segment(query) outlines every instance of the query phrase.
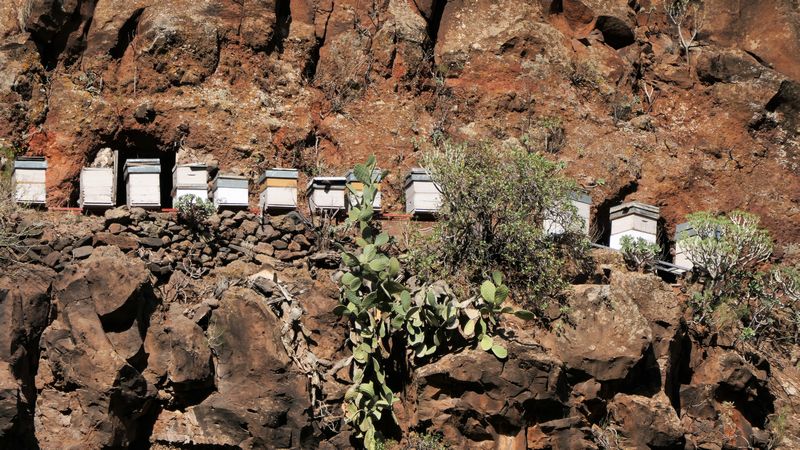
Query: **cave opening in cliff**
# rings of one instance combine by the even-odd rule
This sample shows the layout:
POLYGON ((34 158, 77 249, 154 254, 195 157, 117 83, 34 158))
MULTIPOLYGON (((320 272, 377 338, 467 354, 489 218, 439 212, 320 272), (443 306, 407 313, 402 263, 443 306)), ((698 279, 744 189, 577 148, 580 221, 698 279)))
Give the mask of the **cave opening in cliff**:
POLYGON ((118 151, 116 176, 117 188, 116 202, 118 206, 126 205, 127 187, 125 183, 124 170, 125 162, 130 159, 147 158, 159 159, 160 163, 160 201, 162 209, 172 207, 171 191, 173 182, 172 177, 172 171, 176 163, 176 151, 168 149, 166 145, 153 135, 141 131, 127 130, 119 133, 114 137, 113 141, 105 145, 118 151))

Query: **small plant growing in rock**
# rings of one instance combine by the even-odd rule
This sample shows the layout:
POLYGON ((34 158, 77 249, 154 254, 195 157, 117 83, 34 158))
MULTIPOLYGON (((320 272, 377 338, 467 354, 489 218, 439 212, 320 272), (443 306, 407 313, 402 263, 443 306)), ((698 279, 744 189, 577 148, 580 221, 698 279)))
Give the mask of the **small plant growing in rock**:
POLYGON ((209 200, 203 199, 192 194, 187 194, 180 197, 177 202, 176 207, 178 215, 181 220, 194 228, 198 228, 202 226, 215 211, 213 203, 209 200))
POLYGON ((669 19, 676 28, 678 38, 685 55, 687 67, 690 67, 690 52, 698 35, 704 27, 705 21, 705 12, 701 0, 669 0, 664 3, 665 11, 669 19))
POLYGON ((363 187, 348 215, 346 226, 358 233, 355 251, 342 250, 342 260, 348 271, 340 278, 340 303, 334 311, 348 318, 350 323, 349 342, 352 349, 352 385, 344 396, 345 419, 355 428, 355 434, 368 450, 379 448, 383 439, 377 428, 381 421, 394 420, 392 405, 397 399, 388 382, 385 367, 391 366, 391 359, 398 349, 392 347, 401 344, 411 363, 467 345, 474 345, 501 358, 507 357, 507 350, 493 337, 501 314, 513 313, 522 318, 533 318, 532 312, 502 306, 509 294, 509 288, 503 284, 502 275, 496 273, 481 286, 481 296, 458 301, 447 285, 440 281, 414 289, 404 283, 405 273, 398 258, 388 253, 394 238, 379 229, 374 220, 373 202, 377 189, 372 175, 376 162, 373 155, 366 163, 355 165, 354 174, 363 187))
POLYGON ((640 237, 635 238, 626 235, 622 237, 620 241, 621 245, 621 251, 623 258, 630 268, 637 270, 641 270, 645 268, 650 267, 658 260, 658 257, 661 253, 661 248, 658 244, 650 242, 640 237))
POLYGON ((759 228, 759 217, 739 210, 726 215, 717 216, 707 212, 701 212, 689 215, 688 220, 697 235, 681 238, 682 246, 687 257, 694 264, 694 270, 702 276, 704 281, 704 294, 694 296, 699 321, 703 321, 719 304, 727 299, 739 299, 755 273, 757 265, 767 260, 772 253, 772 241, 768 231, 759 228))

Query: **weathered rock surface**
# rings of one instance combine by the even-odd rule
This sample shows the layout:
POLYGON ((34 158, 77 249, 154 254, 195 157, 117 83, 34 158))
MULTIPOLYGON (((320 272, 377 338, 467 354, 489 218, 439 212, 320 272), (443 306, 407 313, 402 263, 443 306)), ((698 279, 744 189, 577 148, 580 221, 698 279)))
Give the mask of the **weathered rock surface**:
POLYGON ((309 433, 306 411, 309 407, 305 377, 294 369, 282 346, 280 336, 280 324, 258 295, 247 289, 231 289, 221 299, 219 307, 212 314, 207 332, 209 344, 214 353, 215 381, 216 391, 199 403, 182 411, 163 410, 155 421, 152 442, 177 445, 186 444, 222 446, 234 446, 240 448, 296 448, 302 446, 309 433))

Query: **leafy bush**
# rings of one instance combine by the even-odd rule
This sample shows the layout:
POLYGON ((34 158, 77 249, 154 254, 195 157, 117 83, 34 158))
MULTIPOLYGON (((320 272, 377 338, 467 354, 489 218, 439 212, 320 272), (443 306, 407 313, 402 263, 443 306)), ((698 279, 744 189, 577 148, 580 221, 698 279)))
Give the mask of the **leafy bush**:
POLYGON ((564 263, 570 255, 584 256, 588 243, 580 230, 582 224, 568 197, 576 185, 561 175, 562 166, 547 160, 539 154, 508 147, 494 148, 487 144, 455 144, 447 142, 425 155, 424 163, 442 192, 442 204, 438 221, 431 236, 419 245, 413 253, 413 264, 423 280, 447 279, 465 295, 464 287, 471 289, 488 276, 493 269, 506 274, 508 284, 525 306, 531 308, 542 307, 538 301, 561 292, 566 285, 563 273, 564 263), (554 228, 570 231, 557 236, 543 229, 544 220, 550 221, 554 228))
POLYGON ((180 219, 186 223, 193 227, 200 227, 210 216, 214 214, 215 209, 212 201, 200 198, 192 194, 187 194, 180 197, 177 202, 176 207, 180 219))
POLYGON ((346 224, 349 229, 357 228, 356 248, 353 252, 342 249, 342 259, 348 270, 340 279, 340 303, 334 311, 348 318, 350 323, 349 344, 352 349, 353 383, 345 395, 345 418, 355 429, 356 436, 362 439, 365 447, 371 450, 379 447, 383 437, 376 430, 379 421, 393 419, 392 405, 397 399, 388 382, 385 368, 391 366, 391 358, 398 350, 407 355, 411 364, 464 345, 472 344, 501 358, 507 357, 507 350, 493 338, 501 314, 512 313, 527 319, 532 317, 531 313, 502 306, 509 293, 509 288, 502 284, 502 277, 498 272, 481 286, 481 296, 459 302, 445 283, 440 282, 414 289, 404 284, 404 272, 399 259, 388 254, 393 238, 379 229, 373 220, 374 212, 372 206, 377 190, 372 175, 376 162, 373 155, 365 165, 355 165, 354 174, 363 185, 363 190, 349 213, 346 224), (402 349, 392 348, 402 344, 402 349))
POLYGON ((658 260, 658 257, 661 253, 661 248, 658 244, 649 242, 641 237, 633 238, 627 235, 622 237, 620 241, 621 245, 621 252, 625 261, 631 268, 639 270, 648 267, 658 260))

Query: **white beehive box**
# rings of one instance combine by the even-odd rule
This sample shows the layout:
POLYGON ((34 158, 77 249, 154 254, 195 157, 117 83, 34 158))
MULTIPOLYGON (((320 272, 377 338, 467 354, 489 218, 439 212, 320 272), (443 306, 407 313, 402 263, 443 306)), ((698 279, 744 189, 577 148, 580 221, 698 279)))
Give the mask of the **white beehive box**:
POLYGON ((15 202, 20 204, 43 205, 46 203, 46 178, 47 162, 44 157, 20 157, 15 160, 11 179, 15 202))
MULTIPOLYGON (((348 206, 349 207, 356 205, 363 190, 363 183, 359 182, 354 174, 353 170, 349 170, 346 175, 347 184, 358 193, 354 194, 348 190, 347 194, 348 206)), ((373 203, 373 211, 380 211, 382 207, 381 202, 381 184, 383 171, 379 169, 374 169, 372 175, 373 182, 376 182, 377 191, 373 203)))
MULTIPOLYGON (((581 192, 571 192, 569 198, 572 205, 576 210, 576 214, 578 222, 576 230, 588 236, 590 224, 590 217, 592 200, 590 196, 581 192)), ((565 231, 563 225, 560 221, 551 218, 544 219, 543 224, 544 230, 551 234, 563 234, 565 231)))
POLYGON ((309 207, 312 212, 333 211, 343 210, 345 207, 345 193, 347 181, 345 177, 314 177, 308 184, 306 194, 308 198, 309 207))
POLYGON ((293 210, 297 208, 298 186, 298 170, 289 168, 275 168, 266 171, 260 178, 258 185, 266 181, 266 188, 260 193, 259 200, 259 206, 262 211, 275 210, 293 210))
POLYGON ((173 187, 172 194, 174 207, 178 201, 182 196, 191 194, 203 200, 208 200, 208 172, 206 164, 184 164, 173 167, 173 187))
POLYGON ((247 177, 234 175, 220 174, 214 180, 212 185, 214 206, 218 209, 224 208, 233 209, 240 209, 249 207, 249 181, 247 177))
POLYGON ((652 243, 657 243, 658 222, 660 215, 660 211, 658 207, 637 202, 629 202, 610 208, 611 231, 610 242, 609 246, 613 249, 621 250, 621 237, 630 235, 633 239, 640 238, 652 243))
POLYGON ((138 207, 151 209, 160 208, 161 204, 160 179, 161 168, 159 159, 129 159, 125 162, 124 169, 124 177, 126 185, 127 198, 126 202, 129 207, 138 207))
POLYGON ((441 206, 441 192, 438 186, 433 181, 428 171, 421 168, 413 168, 405 180, 404 187, 406 202, 406 213, 418 215, 428 215, 436 213, 441 206))
POLYGON ((696 232, 689 223, 684 223, 682 224, 678 224, 676 228, 675 241, 675 246, 674 265, 690 270, 693 270, 693 264, 688 258, 682 245, 682 240, 696 235, 696 232))
POLYGON ((95 168, 85 167, 81 170, 80 181, 80 193, 79 204, 82 209, 98 209, 114 207, 116 202, 116 187, 114 169, 110 167, 106 168, 95 168))

